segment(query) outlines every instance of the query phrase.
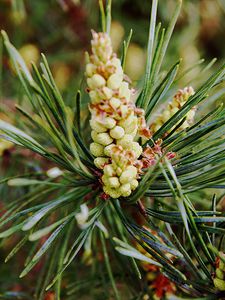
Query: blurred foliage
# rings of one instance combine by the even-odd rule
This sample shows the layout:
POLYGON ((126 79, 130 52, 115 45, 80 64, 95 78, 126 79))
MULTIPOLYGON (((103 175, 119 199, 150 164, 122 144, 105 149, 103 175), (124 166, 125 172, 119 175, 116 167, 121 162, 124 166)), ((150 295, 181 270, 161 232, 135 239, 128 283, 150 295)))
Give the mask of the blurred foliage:
MULTIPOLYGON (((84 0, 80 1, 64 0, 37 1, 33 0, 1 0, 0 5, 0 28, 8 32, 15 45, 27 59, 37 61, 40 53, 46 53, 49 62, 57 83, 67 96, 66 99, 70 102, 75 90, 81 84, 80 80, 84 59, 84 50, 88 49, 91 28, 99 28, 99 13, 97 9, 98 0, 84 0)), ((183 60, 181 68, 185 69, 203 57, 208 61, 215 57, 219 59, 223 56, 225 49, 224 43, 220 41, 224 39, 225 25, 224 18, 225 14, 223 0, 192 0, 184 1, 169 49, 165 64, 181 56, 183 60)), ((144 70, 144 60, 147 38, 150 1, 120 0, 113 0, 113 20, 112 29, 115 33, 113 37, 116 51, 124 36, 128 34, 130 28, 135 29, 132 38, 127 70, 129 76, 133 79, 138 79, 144 70), (138 55, 139 59, 137 63, 138 69, 136 74, 132 67, 133 55, 138 55)), ((162 22, 163 26, 169 22, 175 4, 173 0, 159 2, 158 20, 162 22)), ((18 87, 12 83, 10 72, 4 72, 4 97, 18 97, 18 87)), ((3 64, 6 70, 10 68, 10 64, 4 56, 3 64)), ((188 75, 193 77, 193 72, 197 73, 197 69, 188 75)))

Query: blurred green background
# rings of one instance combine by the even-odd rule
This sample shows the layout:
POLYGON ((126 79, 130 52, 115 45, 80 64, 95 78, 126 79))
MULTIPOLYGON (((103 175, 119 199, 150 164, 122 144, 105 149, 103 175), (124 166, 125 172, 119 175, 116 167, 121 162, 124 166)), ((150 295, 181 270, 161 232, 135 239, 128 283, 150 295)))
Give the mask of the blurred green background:
MULTIPOLYGON (((53 72, 56 82, 69 103, 76 88, 80 86, 82 76, 84 57, 84 51, 89 49, 90 29, 100 30, 98 0, 38 0, 0 0, 0 28, 5 30, 28 64, 30 60, 38 62, 41 52, 46 54, 53 72)), ((165 65, 174 63, 178 58, 182 58, 181 70, 189 67, 203 57, 208 61, 215 57, 221 59, 225 50, 224 40, 225 36, 225 0, 185 0, 168 52, 165 65)), ((127 59, 126 70, 127 74, 134 80, 140 79, 145 66, 145 52, 148 35, 149 18, 151 5, 151 1, 119 0, 114 0, 112 14, 113 19, 112 28, 112 37, 115 50, 119 52, 123 39, 127 37, 131 28, 133 29, 133 35, 127 59)), ((1 97, 11 98, 18 97, 18 87, 11 74, 12 69, 7 58, 3 53, 3 65, 4 71, 1 77, 1 97)), ((175 5, 175 0, 159 1, 158 21, 162 22, 162 27, 168 23, 175 5)), ((198 68, 189 74, 190 79, 198 72, 198 68)))

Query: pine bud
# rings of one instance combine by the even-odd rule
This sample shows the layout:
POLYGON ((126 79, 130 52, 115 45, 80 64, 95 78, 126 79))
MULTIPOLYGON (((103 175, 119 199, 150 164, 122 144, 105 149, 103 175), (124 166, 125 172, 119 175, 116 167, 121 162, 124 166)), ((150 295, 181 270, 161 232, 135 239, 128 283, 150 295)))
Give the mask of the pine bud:
POLYGON ((115 143, 114 145, 113 143, 109 145, 104 148, 104 152, 105 156, 111 157, 112 155, 112 150, 115 145, 115 143))
MULTIPOLYGON (((133 112, 132 112, 127 116, 126 117, 126 118, 122 119, 117 123, 125 129, 132 124, 134 117, 135 119, 133 112)), ((127 108, 125 105, 126 109, 126 113, 125 116, 127 113, 127 108)), ((122 108, 123 110, 124 105, 122 108)))
POLYGON ((128 197, 131 193, 131 188, 129 183, 125 183, 127 184, 124 184, 120 186, 119 191, 123 197, 128 197))
POLYGON ((120 59, 119 59, 115 57, 113 57, 111 61, 112 67, 113 65, 116 69, 116 73, 121 70, 123 73, 122 67, 121 69, 121 64, 120 59))
POLYGON ((109 88, 105 86, 102 88, 102 92, 101 95, 103 99, 111 99, 113 94, 112 90, 109 88))
POLYGON ((121 85, 123 79, 123 75, 122 74, 114 73, 116 74, 112 74, 107 81, 107 84, 108 88, 113 89, 111 90, 119 89, 119 88, 121 85))
POLYGON ((112 198, 115 199, 119 198, 121 195, 121 194, 118 189, 114 189, 109 187, 110 186, 103 186, 103 191, 112 198))
POLYGON ((109 159, 104 157, 97 157, 94 161, 95 166, 100 169, 103 169, 105 165, 109 163, 109 159))
POLYGON ((107 131, 107 128, 105 127, 96 120, 93 118, 90 120, 90 125, 92 129, 96 131, 98 133, 102 133, 107 131))
POLYGON ((94 104, 96 104, 100 102, 101 100, 99 97, 98 93, 96 91, 92 90, 89 92, 90 99, 91 97, 91 102, 94 104))
POLYGON ((88 77, 92 77, 92 76, 95 72, 96 68, 94 64, 88 63, 86 66, 86 76, 88 77))
POLYGON ((113 141, 113 140, 108 133, 104 132, 105 133, 98 133, 96 138, 96 142, 104 146, 106 146, 112 143, 113 141))
POLYGON ((133 179, 130 184, 131 188, 131 190, 135 190, 138 186, 138 181, 135 179, 133 179))
POLYGON ((136 142, 132 142, 130 148, 135 154, 135 157, 138 158, 142 153, 142 147, 136 142))
POLYGON ((121 176, 122 172, 123 172, 122 168, 118 167, 117 166, 116 171, 117 176, 121 176))
POLYGON ((104 169, 104 174, 109 177, 112 177, 116 175, 116 173, 112 165, 113 164, 109 164, 105 166, 104 169))
POLYGON ((120 177, 120 181, 122 184, 131 183, 132 180, 136 178, 137 173, 137 169, 133 166, 128 167, 123 173, 122 173, 120 177))
POLYGON ((117 140, 117 145, 121 145, 124 149, 129 148, 130 144, 132 143, 133 139, 132 135, 126 134, 123 136, 123 138, 117 140))
POLYGON ((104 154, 104 146, 103 146, 99 144, 94 142, 95 143, 91 143, 90 146, 90 151, 93 155, 97 157, 99 156, 103 156, 104 154))
MULTIPOLYGON (((102 182, 106 185, 108 185, 108 179, 109 177, 104 174, 101 178, 102 182)), ((103 169, 104 169, 104 168, 103 167, 103 169)))
POLYGON ((112 188, 117 188, 121 185, 120 184, 118 177, 109 177, 108 180, 108 185, 112 188))
POLYGON ((106 117, 104 120, 104 125, 107 129, 111 129, 115 127, 116 123, 116 122, 113 118, 109 117, 106 117))
POLYGON ((121 102, 118 98, 113 98, 115 97, 111 98, 109 102, 111 106, 113 109, 117 109, 119 106, 120 108, 121 102))
POLYGON ((130 90, 127 82, 122 82, 119 89, 119 97, 124 98, 128 101, 129 101, 131 96, 131 92, 130 90))
POLYGON ((128 134, 136 135, 138 129, 138 125, 137 118, 135 117, 133 117, 133 119, 131 123, 128 127, 125 128, 125 132, 128 134))
POLYGON ((120 107, 121 115, 122 119, 127 118, 128 112, 129 114, 129 109, 127 105, 121 105, 120 107))
POLYGON ((91 133, 92 140, 95 142, 97 142, 98 134, 95 130, 92 130, 91 133))
POLYGON ((92 77, 87 79, 87 83, 89 79, 89 81, 88 86, 92 89, 100 88, 104 86, 106 83, 105 79, 100 75, 98 74, 94 74, 92 77))
POLYGON ((110 130, 110 136, 115 139, 121 139, 124 135, 124 129, 120 126, 115 126, 114 128, 110 130))

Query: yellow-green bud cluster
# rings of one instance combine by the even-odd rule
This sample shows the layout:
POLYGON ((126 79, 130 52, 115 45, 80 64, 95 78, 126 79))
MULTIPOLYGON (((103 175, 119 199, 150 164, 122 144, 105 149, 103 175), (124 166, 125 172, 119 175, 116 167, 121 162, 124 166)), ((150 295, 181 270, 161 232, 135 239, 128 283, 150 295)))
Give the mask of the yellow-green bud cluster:
POLYGON ((113 52, 110 37, 105 33, 100 33, 92 32, 93 38, 91 43, 92 47, 92 54, 88 57, 88 61, 86 67, 86 71, 88 90, 91 101, 89 107, 91 114, 90 125, 92 129, 91 137, 93 141, 90 146, 91 153, 96 157, 94 161, 97 168, 102 169, 103 173, 102 180, 104 192, 113 198, 117 198, 121 196, 126 197, 130 195, 133 190, 137 188, 138 184, 137 177, 137 168, 134 166, 138 158, 142 153, 142 148, 138 143, 134 141, 138 131, 138 118, 135 110, 136 108, 131 99, 131 91, 128 82, 124 81, 124 75, 120 60, 116 56, 113 52))
MULTIPOLYGON (((214 285, 217 289, 221 291, 225 291, 225 263, 219 258, 218 266, 217 266, 215 274, 215 278, 213 279, 214 285)), ((225 259, 225 256, 222 252, 221 254, 221 256, 222 254, 225 259)))
MULTIPOLYGON (((150 127, 150 129, 153 135, 157 130, 159 130, 160 129, 162 125, 172 117, 175 113, 179 111, 182 106, 186 103, 190 96, 194 95, 194 89, 191 87, 186 87, 182 90, 181 88, 174 96, 173 99, 168 105, 161 113, 156 119, 150 127)), ((186 116, 186 120, 184 122, 179 128, 179 130, 183 130, 190 126, 193 123, 196 109, 195 107, 188 112, 186 116)))

